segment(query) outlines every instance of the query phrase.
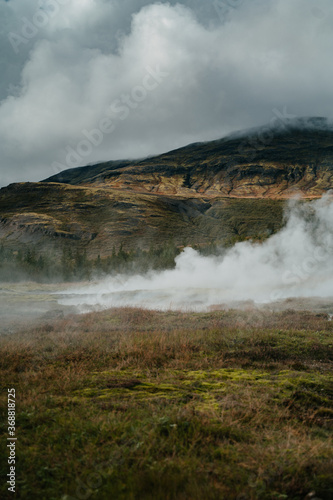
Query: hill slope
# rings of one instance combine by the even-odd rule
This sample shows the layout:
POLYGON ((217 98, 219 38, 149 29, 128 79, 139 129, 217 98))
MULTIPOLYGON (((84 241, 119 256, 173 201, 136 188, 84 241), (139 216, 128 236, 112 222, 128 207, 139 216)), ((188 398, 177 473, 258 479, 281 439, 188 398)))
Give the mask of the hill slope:
POLYGON ((307 197, 316 197, 333 187, 333 130, 327 126, 325 120, 318 120, 307 126, 307 122, 291 122, 288 127, 274 129, 268 128, 257 129, 246 134, 235 134, 226 138, 206 143, 193 144, 158 156, 138 161, 108 162, 96 165, 67 170, 45 180, 45 182, 58 182, 76 185, 101 185, 105 187, 169 195, 213 197, 217 196, 240 197, 266 197, 278 199, 288 198, 297 192, 307 197))
POLYGON ((113 248, 122 244, 125 248, 159 246, 163 245, 172 239, 177 246, 191 243, 208 244, 212 241, 219 241, 238 236, 256 237, 266 230, 272 232, 280 226, 282 218, 282 202, 275 200, 248 200, 221 198, 212 199, 163 196, 132 192, 127 190, 105 189, 98 187, 78 186, 56 183, 23 183, 11 185, 0 190, 0 242, 15 250, 22 246, 37 245, 40 250, 55 252, 61 252, 64 245, 85 249, 90 257, 105 256, 111 254, 113 248))
POLYGON ((195 244, 206 245, 213 241, 219 243, 234 239, 265 237, 282 227, 283 201, 298 192, 305 198, 319 197, 333 186, 333 131, 322 118, 309 121, 300 120, 275 129, 264 128, 206 143, 193 144, 155 157, 136 161, 115 161, 67 170, 38 183, 22 183, 14 184, 0 190, 0 244, 15 250, 25 246, 37 245, 40 252, 60 253, 65 245, 86 250, 90 257, 108 256, 113 248, 122 245, 126 248, 161 246, 172 239, 176 245, 195 244))

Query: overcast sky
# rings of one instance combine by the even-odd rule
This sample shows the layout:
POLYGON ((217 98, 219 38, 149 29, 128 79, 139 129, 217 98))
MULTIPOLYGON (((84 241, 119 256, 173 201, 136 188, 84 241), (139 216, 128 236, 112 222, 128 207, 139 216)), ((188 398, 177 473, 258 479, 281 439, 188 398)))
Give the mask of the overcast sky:
POLYGON ((142 157, 167 151, 193 142, 218 138, 236 130, 268 123, 278 113, 294 116, 332 116, 333 90, 333 0, 192 0, 161 2, 131 0, 0 0, 0 159, 1 165, 0 186, 19 181, 38 181, 66 168, 112 159, 142 157))

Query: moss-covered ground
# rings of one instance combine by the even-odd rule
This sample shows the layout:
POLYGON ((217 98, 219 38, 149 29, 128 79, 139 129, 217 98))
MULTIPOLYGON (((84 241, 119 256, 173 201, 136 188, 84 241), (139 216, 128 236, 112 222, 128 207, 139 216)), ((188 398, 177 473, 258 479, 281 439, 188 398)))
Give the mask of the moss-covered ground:
MULTIPOLYGON (((333 378, 331 369, 333 357, 333 324, 328 315, 294 311, 274 312, 236 311, 201 313, 158 312, 135 309, 119 309, 62 319, 0 339, 1 401, 1 432, 3 445, 7 436, 7 388, 15 387, 17 403, 17 473, 16 498, 50 500, 90 499, 94 500, 125 499, 133 500, 288 499, 333 498, 333 378)), ((2 478, 8 473, 6 445, 0 457, 2 478)), ((0 489, 1 498, 12 498, 3 479, 0 489)))

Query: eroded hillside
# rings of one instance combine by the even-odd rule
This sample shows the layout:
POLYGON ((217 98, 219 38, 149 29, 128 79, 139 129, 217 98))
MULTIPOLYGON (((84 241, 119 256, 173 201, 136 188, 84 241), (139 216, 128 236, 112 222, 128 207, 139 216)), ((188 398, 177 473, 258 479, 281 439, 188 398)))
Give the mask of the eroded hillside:
POLYGON ((172 239, 177 245, 194 244, 208 244, 212 241, 221 241, 234 237, 256 237, 273 232, 280 227, 282 219, 282 202, 277 200, 246 200, 222 198, 190 198, 138 193, 127 190, 77 186, 55 183, 21 183, 8 186, 0 191, 0 237, 2 242, 14 249, 28 245, 36 245, 41 249, 60 252, 65 245, 87 249, 89 256, 106 255, 111 254, 113 247, 123 244, 125 248, 157 246, 166 243, 172 239))
POLYGON ((333 187, 333 133, 324 120, 316 119, 308 125, 297 123, 274 130, 264 129, 246 134, 236 134, 220 140, 192 145, 151 158, 135 161, 114 161, 66 170, 40 183, 23 183, 13 184, 0 190, 0 244, 15 251, 23 246, 36 245, 41 252, 50 251, 54 254, 60 253, 65 245, 85 250, 90 257, 109 255, 113 248, 121 245, 125 248, 162 246, 171 240, 178 246, 190 244, 207 245, 213 242, 220 244, 246 238, 262 239, 278 230, 283 223, 283 206, 287 200, 296 194, 306 199, 319 197, 333 187))

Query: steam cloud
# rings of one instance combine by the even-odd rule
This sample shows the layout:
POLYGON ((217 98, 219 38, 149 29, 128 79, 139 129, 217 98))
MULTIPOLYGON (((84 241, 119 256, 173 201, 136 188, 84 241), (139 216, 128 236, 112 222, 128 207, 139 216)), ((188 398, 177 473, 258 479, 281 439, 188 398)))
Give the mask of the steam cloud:
POLYGON ((83 312, 91 310, 123 306, 137 306, 152 309, 166 309, 205 310, 211 306, 250 300, 257 303, 267 303, 292 297, 333 297, 333 195, 329 193, 318 200, 306 203, 294 200, 289 203, 285 212, 286 223, 282 229, 263 243, 244 242, 238 243, 232 248, 223 252, 217 257, 204 257, 191 248, 187 248, 177 257, 175 269, 161 272, 150 272, 144 275, 109 277, 92 285, 65 292, 59 302, 64 305, 73 305, 83 312))

